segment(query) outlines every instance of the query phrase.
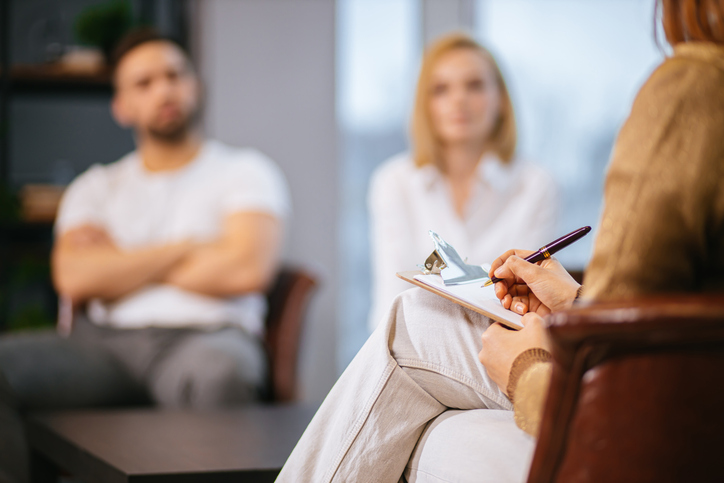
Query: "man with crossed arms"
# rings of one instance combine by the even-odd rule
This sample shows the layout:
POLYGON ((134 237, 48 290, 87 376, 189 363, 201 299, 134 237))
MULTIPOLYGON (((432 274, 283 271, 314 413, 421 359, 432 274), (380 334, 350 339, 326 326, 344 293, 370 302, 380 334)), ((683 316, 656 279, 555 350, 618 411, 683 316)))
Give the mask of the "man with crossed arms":
POLYGON ((93 166, 69 186, 58 212, 52 262, 53 281, 60 295, 77 307, 70 337, 64 338, 50 332, 13 335, 0 338, 0 482, 27 482, 27 448, 19 416, 27 409, 111 405, 149 400, 168 407, 212 408, 254 400, 266 381, 266 360, 261 340, 266 307, 263 293, 275 274, 283 235, 283 222, 289 211, 288 191, 281 171, 258 151, 230 148, 216 141, 204 140, 195 125, 201 102, 200 83, 185 51, 177 44, 150 31, 135 31, 120 42, 114 61, 112 113, 120 125, 133 128, 138 149, 112 164, 93 166))

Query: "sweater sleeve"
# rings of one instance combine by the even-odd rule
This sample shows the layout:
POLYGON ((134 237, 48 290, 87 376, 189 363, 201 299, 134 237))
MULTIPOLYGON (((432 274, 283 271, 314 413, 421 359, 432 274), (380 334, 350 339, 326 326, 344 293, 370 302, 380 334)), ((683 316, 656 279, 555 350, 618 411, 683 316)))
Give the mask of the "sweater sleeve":
POLYGON ((542 348, 534 348, 521 353, 514 361, 512 365, 508 383, 507 392, 514 405, 514 420, 521 429, 537 438, 542 416, 543 408, 549 385, 552 368, 551 359, 551 354, 542 348))

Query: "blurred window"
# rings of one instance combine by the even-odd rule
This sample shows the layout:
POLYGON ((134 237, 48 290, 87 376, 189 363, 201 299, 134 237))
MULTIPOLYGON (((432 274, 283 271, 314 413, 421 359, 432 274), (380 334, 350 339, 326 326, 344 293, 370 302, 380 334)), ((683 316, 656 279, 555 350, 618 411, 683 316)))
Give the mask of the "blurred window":
POLYGON ((342 282, 339 306, 339 348, 338 358, 340 369, 346 367, 368 336, 366 321, 370 303, 369 239, 366 200, 369 178, 375 167, 392 155, 407 149, 407 124, 414 90, 417 66, 420 51, 419 18, 417 0, 337 0, 337 114, 341 137, 340 154, 341 198, 340 217, 340 278, 342 282))
MULTIPOLYGON (((560 185, 562 206, 559 230, 562 234, 584 225, 597 225, 600 214, 604 173, 616 135, 629 111, 636 93, 663 56, 656 44, 653 34, 654 0, 478 0, 476 11, 476 35, 495 55, 506 77, 516 110, 519 132, 519 154, 545 167, 560 185)), ((567 266, 574 269, 584 268, 590 256, 594 236, 589 236, 556 256, 567 266)))

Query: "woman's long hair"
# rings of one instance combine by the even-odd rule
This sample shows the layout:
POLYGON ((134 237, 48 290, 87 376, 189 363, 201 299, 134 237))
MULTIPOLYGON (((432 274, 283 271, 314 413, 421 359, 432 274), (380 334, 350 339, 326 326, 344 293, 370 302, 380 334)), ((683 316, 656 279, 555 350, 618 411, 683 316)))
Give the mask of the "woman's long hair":
POLYGON ((501 161, 508 162, 512 159, 515 152, 517 139, 515 117, 509 93, 499 68, 492 55, 471 37, 463 33, 453 33, 440 38, 429 47, 424 55, 417 86, 411 125, 411 141, 415 165, 419 167, 433 163, 444 172, 443 160, 441 158, 441 143, 433 127, 430 111, 430 99, 432 87, 432 72, 439 59, 448 52, 459 49, 468 49, 479 53, 493 69, 501 96, 501 101, 499 117, 488 142, 489 149, 497 154, 501 161))

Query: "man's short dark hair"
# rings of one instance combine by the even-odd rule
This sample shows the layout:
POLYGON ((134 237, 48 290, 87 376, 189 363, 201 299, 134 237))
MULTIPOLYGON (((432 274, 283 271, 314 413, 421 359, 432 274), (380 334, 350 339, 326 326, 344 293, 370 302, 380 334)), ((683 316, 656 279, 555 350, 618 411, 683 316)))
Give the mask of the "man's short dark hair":
POLYGON ((112 78, 115 79, 116 70, 120 62, 129 52, 142 45, 151 42, 168 42, 174 45, 181 50, 190 64, 190 56, 188 51, 180 42, 173 38, 161 34, 153 28, 149 27, 142 27, 130 31, 121 38, 115 45, 110 55, 109 62, 111 69, 112 78))

